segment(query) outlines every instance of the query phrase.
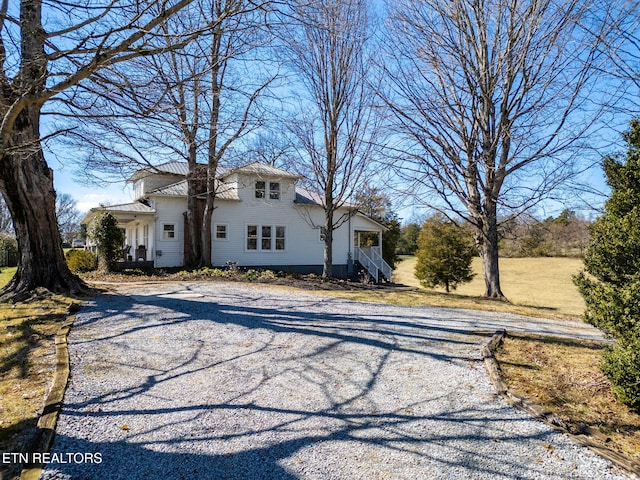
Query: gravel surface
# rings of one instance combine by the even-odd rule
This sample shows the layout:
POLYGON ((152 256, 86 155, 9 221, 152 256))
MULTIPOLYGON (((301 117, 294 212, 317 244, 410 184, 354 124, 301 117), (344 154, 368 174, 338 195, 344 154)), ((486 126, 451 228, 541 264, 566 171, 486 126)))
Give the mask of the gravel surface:
POLYGON ((58 458, 43 472, 42 479, 355 479, 607 479, 628 478, 611 464, 495 397, 481 360, 481 348, 497 328, 598 338, 598 332, 585 324, 524 318, 512 315, 430 308, 410 308, 357 302, 259 286, 213 283, 170 283, 121 288, 129 294, 105 294, 81 309, 70 337, 71 377, 52 452, 58 458))

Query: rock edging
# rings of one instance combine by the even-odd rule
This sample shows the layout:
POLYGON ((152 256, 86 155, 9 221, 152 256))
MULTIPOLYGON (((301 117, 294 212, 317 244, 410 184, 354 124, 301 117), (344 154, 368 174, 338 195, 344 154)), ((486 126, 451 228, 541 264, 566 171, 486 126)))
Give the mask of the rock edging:
POLYGON ((561 419, 553 413, 510 391, 503 379, 499 364, 495 357, 494 352, 501 344, 507 334, 507 330, 497 330, 482 350, 482 354, 485 367, 497 393, 511 405, 525 412, 542 421, 554 429, 568 435, 574 442, 587 447, 602 457, 610 461, 615 465, 634 475, 635 477, 640 478, 640 464, 630 459, 619 452, 608 448, 603 445, 607 437, 598 431, 587 426, 582 426, 580 434, 572 433, 561 419))

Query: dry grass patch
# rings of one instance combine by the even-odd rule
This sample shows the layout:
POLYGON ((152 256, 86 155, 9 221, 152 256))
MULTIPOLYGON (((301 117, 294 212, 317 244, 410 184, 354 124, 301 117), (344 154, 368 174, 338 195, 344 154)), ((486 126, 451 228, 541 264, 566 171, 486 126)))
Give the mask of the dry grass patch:
POLYGON ((479 296, 463 295, 452 293, 447 293, 424 289, 404 290, 397 288, 377 288, 379 289, 348 291, 326 291, 320 293, 357 301, 383 303, 395 305, 417 307, 424 306, 448 308, 458 308, 485 311, 509 313, 533 317, 574 320, 579 320, 579 316, 566 313, 560 310, 552 308, 523 305, 494 300, 479 296))
MULTIPOLYGON (((577 317, 581 315, 584 309, 584 302, 572 280, 572 276, 579 272, 583 267, 582 259, 575 258, 552 257, 537 257, 533 258, 500 258, 500 274, 503 291, 505 295, 513 305, 525 308, 542 309, 562 315, 577 317)), ((423 289, 414 274, 416 261, 415 257, 405 257, 397 266, 393 277, 395 282, 417 287, 426 292, 442 293, 445 289, 423 289)), ((466 297, 481 297, 485 289, 480 258, 474 258, 472 266, 476 275, 470 283, 460 285, 454 293, 466 297)))
MULTIPOLYGON (((23 304, 0 304, 0 452, 21 452, 33 434, 47 394, 52 381, 56 363, 54 337, 67 315, 68 307, 74 300, 61 296, 44 294, 23 304)), ((16 466, 0 465, 0 478, 10 478, 19 473, 16 466)))
POLYGON ((596 343, 513 335, 505 338, 504 343, 495 353, 505 381, 512 392, 528 399, 557 415, 575 434, 583 431, 585 426, 596 430, 607 437, 604 446, 622 453, 636 462, 640 462, 640 415, 616 401, 611 391, 609 382, 599 369, 599 364, 603 346, 596 343))

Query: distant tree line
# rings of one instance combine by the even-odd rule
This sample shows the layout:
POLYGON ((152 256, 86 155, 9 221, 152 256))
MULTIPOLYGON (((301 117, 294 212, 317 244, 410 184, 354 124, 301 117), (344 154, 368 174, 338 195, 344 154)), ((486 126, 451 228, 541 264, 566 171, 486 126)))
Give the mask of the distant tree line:
MULTIPOLYGON (((593 222, 582 217, 572 210, 566 208, 557 216, 550 216, 543 220, 530 216, 523 216, 503 221, 499 231, 499 245, 500 255, 504 257, 537 257, 548 256, 583 257, 590 240, 589 226, 593 222)), ((396 254, 401 255, 415 255, 418 245, 417 240, 422 227, 419 223, 412 222, 401 227, 396 246, 396 254)))
POLYGON ((590 221, 577 215, 573 210, 565 209, 556 217, 550 217, 540 220, 534 217, 520 217, 509 221, 503 222, 500 231, 500 240, 499 245, 501 257, 524 257, 555 256, 582 257, 589 243, 590 238, 589 229, 590 221))

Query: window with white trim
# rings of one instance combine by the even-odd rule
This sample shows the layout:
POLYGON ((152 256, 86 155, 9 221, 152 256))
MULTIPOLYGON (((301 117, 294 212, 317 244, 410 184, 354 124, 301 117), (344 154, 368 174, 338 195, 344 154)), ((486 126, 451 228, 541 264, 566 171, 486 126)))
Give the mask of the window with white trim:
POLYGON ((285 250, 285 244, 286 230, 285 226, 276 226, 275 246, 275 250, 285 250))
POLYGON ((269 185, 269 198, 272 200, 280 200, 280 183, 278 182, 270 182, 269 185))
POLYGON ((258 240, 258 226, 254 225, 247 225, 247 250, 257 250, 258 240))
POLYGON ((272 227, 270 226, 262 226, 261 229, 261 249, 264 250, 271 250, 272 238, 272 227))
POLYGON ((215 239, 218 240, 227 240, 227 225, 225 224, 216 224, 215 227, 215 239))
POLYGON ((163 227, 162 238, 165 239, 174 239, 175 237, 175 225, 173 224, 164 224, 163 227))
POLYGON ((286 226, 278 225, 247 225, 246 249, 252 251, 263 251, 267 252, 272 251, 284 251, 286 248, 286 226))
POLYGON ((281 186, 280 182, 268 182, 261 180, 255 181, 255 188, 254 190, 256 199, 260 199, 281 200, 281 186))

